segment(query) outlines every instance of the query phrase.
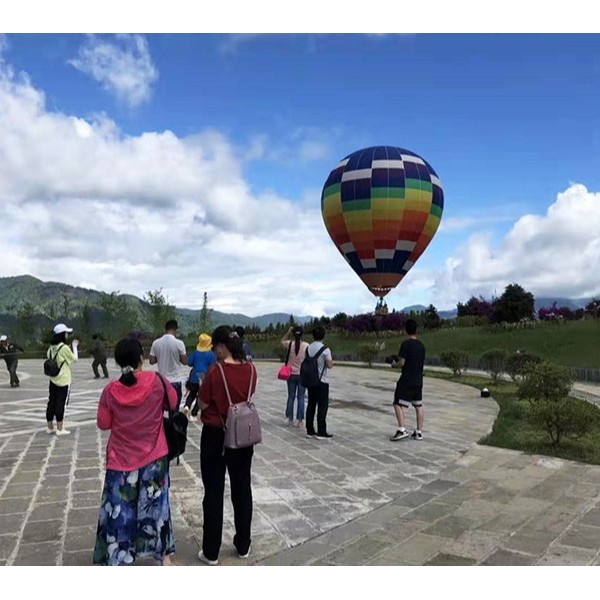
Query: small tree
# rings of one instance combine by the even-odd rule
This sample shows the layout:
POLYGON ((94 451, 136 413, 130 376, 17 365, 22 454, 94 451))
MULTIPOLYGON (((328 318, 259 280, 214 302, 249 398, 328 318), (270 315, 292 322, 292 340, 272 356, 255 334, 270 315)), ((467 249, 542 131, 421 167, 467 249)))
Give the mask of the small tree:
POLYGON ((209 333, 212 332, 212 310, 208 306, 208 299, 207 292, 204 292, 203 297, 203 304, 200 312, 199 323, 199 328, 200 332, 205 332, 209 333))
POLYGON ((541 362, 542 358, 534 354, 522 351, 518 351, 508 357, 505 368, 506 372, 515 383, 521 381, 528 371, 530 367, 541 362))
POLYGON ((481 358, 481 362, 483 369, 489 373, 494 384, 497 384, 500 380, 500 376, 505 372, 507 359, 508 359, 508 352, 503 349, 492 349, 485 351, 481 358))
POLYGON ((450 369, 455 377, 459 377, 467 370, 469 359, 468 354, 462 351, 456 350, 449 350, 440 354, 440 360, 442 365, 450 369))
POLYGON ((35 319, 35 307, 31 302, 25 301, 19 308, 17 311, 16 320, 16 333, 23 343, 33 341, 34 337, 36 336, 37 330, 35 319))
POLYGON ((531 404, 527 413, 527 419, 534 425, 542 427, 549 435, 554 446, 558 446, 562 438, 567 435, 575 437, 580 437, 596 429, 600 421, 600 408, 586 401, 572 398, 563 398, 555 401, 537 400, 531 404))
POLYGON ((369 368, 372 368, 372 363, 374 358, 378 355, 379 351, 379 344, 364 344, 358 347, 358 352, 359 356, 363 362, 366 362, 369 368))
POLYGON ((574 380, 574 375, 568 368, 553 364, 549 361, 543 361, 536 364, 530 365, 526 372, 517 392, 519 398, 528 400, 532 402, 543 400, 549 402, 558 401, 569 396, 574 380))
POLYGON ((168 298, 163 292, 162 287, 153 291, 147 291, 143 298, 151 307, 153 330, 153 334, 156 335, 160 334, 164 329, 165 323, 169 320, 175 318, 175 307, 169 303, 168 298))
POLYGON ((441 326, 442 322, 436 309, 434 305, 430 304, 428 308, 424 312, 422 316, 423 327, 430 330, 437 329, 441 326))

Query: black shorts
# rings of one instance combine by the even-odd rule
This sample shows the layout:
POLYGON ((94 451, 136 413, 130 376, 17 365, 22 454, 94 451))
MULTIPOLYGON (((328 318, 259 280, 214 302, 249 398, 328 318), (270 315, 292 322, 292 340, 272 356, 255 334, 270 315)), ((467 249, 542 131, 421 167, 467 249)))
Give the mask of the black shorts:
POLYGON ((393 404, 407 407, 411 405, 415 407, 422 406, 422 386, 417 386, 408 384, 398 381, 396 385, 393 404))

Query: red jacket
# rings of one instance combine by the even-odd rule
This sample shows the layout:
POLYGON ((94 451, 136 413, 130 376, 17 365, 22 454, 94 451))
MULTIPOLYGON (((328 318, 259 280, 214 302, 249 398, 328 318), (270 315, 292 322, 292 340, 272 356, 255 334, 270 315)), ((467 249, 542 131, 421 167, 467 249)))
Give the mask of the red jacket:
MULTIPOLYGON (((138 382, 129 388, 118 381, 112 381, 103 388, 97 412, 97 424, 100 429, 111 431, 107 446, 106 463, 108 469, 122 471, 132 471, 148 464, 168 454, 168 448, 163 427, 164 389, 156 373, 152 371, 142 371, 135 374, 138 382)), ((166 381, 166 386, 170 408, 174 410, 177 403, 177 395, 175 389, 166 381)))
MULTIPOLYGON (((223 427, 222 417, 225 422, 229 404, 221 373, 217 365, 213 363, 208 370, 199 392, 199 401, 209 406, 201 411, 201 420, 204 424, 216 427, 223 427)), ((221 362, 224 370, 232 403, 236 404, 247 400, 252 372, 252 387, 251 396, 256 391, 257 375, 254 365, 250 362, 238 364, 221 362)))

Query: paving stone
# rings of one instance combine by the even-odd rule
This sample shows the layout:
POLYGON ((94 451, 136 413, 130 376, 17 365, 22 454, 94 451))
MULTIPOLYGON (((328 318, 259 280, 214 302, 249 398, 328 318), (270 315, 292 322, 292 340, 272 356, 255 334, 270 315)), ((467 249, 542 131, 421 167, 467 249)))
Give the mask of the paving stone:
POLYGON ((85 479, 81 480, 74 480, 72 483, 72 489, 73 493, 82 492, 87 492, 98 491, 100 494, 102 490, 102 482, 97 479, 85 479))
POLYGON ((407 563, 420 565, 425 563, 435 555, 441 552, 443 547, 447 540, 441 537, 429 535, 422 533, 417 533, 401 544, 392 547, 386 551, 386 555, 391 559, 398 561, 397 564, 403 564, 407 563))
POLYGON ((362 565, 384 550, 390 547, 390 541, 383 531, 375 531, 359 538, 343 546, 339 549, 323 557, 324 560, 330 563, 338 565, 362 565))
POLYGON ((101 492, 99 491, 97 492, 88 492, 76 493, 72 494, 71 503, 73 508, 89 508, 98 507, 99 509, 101 498, 101 492))
POLYGON ((429 566, 469 566, 477 564, 476 560, 472 558, 449 554, 443 553, 438 553, 426 562, 423 564, 429 566))
POLYGON ((4 500, 14 498, 30 498, 38 482, 29 482, 31 483, 13 484, 9 484, 4 490, 0 496, 0 500, 4 500))
POLYGON ((67 527, 65 538, 64 547, 66 552, 79 551, 86 550, 90 551, 90 555, 94 548, 97 530, 97 525, 92 526, 78 527, 67 527))
POLYGON ((10 514, 4 515, 0 514, 0 535, 10 534, 14 534, 19 532, 24 522, 26 517, 26 513, 17 513, 15 514, 10 514))
POLYGON ((506 548, 529 554, 538 555, 542 555, 556 538, 558 534, 540 529, 532 529, 524 527, 519 530, 514 535, 509 537, 505 544, 506 548))
POLYGON ((558 544, 598 550, 600 549, 600 528, 595 526, 575 524, 568 529, 565 533, 558 538, 558 544))
POLYGON ((554 544, 549 550, 536 564, 542 566, 556 566, 560 565, 569 566, 584 566, 592 564, 597 554, 595 550, 586 549, 569 546, 565 546, 558 544, 554 544))
POLYGON ((580 520, 580 524, 593 526, 600 527, 600 508, 595 508, 590 510, 583 515, 580 520))
POLYGON ((46 488, 52 488, 67 489, 70 481, 70 478, 68 474, 64 475, 58 475, 48 476, 44 477, 43 482, 43 486, 46 488))
POLYGON ((88 550, 79 550, 81 551, 63 552, 61 564, 67 566, 88 566, 88 567, 93 565, 93 554, 88 550))
POLYGON ((417 520, 432 523, 447 516, 450 513, 456 510, 456 507, 452 505, 439 502, 431 502, 410 512, 408 516, 417 520))
POLYGON ((486 557, 501 546, 505 538, 498 534, 480 531, 475 531, 471 530, 465 532, 455 539, 446 542, 443 551, 452 554, 473 558, 480 561, 486 557))
POLYGON ((67 488, 50 488, 43 486, 38 491, 35 498, 36 503, 45 503, 62 501, 65 502, 67 497, 67 488))
POLYGON ((523 554, 502 549, 500 549, 488 556, 481 564, 488 566, 525 566, 534 564, 534 562, 538 560, 537 556, 523 554))
POLYGON ((415 508, 425 504, 437 496, 433 494, 420 491, 415 491, 407 494, 395 500, 394 499, 394 504, 411 508, 415 508))
POLYGON ((96 508, 70 509, 67 515, 67 528, 86 526, 91 526, 98 522, 99 510, 99 504, 96 508))
POLYGON ((66 513, 66 503, 64 502, 59 502, 39 504, 35 504, 32 511, 29 516, 29 521, 41 521, 62 519, 66 513))
POLYGON ((18 551, 13 563, 16 566, 24 565, 31 566, 53 566, 58 564, 61 546, 60 543, 52 542, 44 543, 36 540, 34 543, 22 543, 19 547, 18 551))
POLYGON ((32 483, 37 483, 40 478, 39 474, 34 471, 18 471, 11 479, 9 484, 13 485, 32 483))
POLYGON ((11 534, 4 534, 0 536, 0 560, 5 560, 9 558, 17 545, 18 541, 18 536, 11 534))
POLYGON ((61 521, 57 520, 51 521, 42 521, 28 522, 25 526, 22 536, 22 542, 26 544, 32 542, 30 543, 53 541, 59 539, 62 525, 61 521))
MULTIPOLYGON (((437 495, 438 494, 443 494, 448 491, 455 488, 460 485, 458 482, 442 479, 436 479, 428 483, 421 488, 421 491, 437 495)), ((439 498, 440 501, 443 502, 443 498, 439 498)))
POLYGON ((28 510, 31 503, 31 497, 24 498, 22 497, 20 498, 5 498, 7 499, 0 498, 0 515, 6 515, 25 512, 28 510))
POLYGON ((436 522, 423 530, 424 533, 436 536, 450 538, 454 538, 459 536, 466 531, 475 528, 476 522, 468 518, 462 517, 458 517, 454 515, 449 515, 440 519, 436 522))

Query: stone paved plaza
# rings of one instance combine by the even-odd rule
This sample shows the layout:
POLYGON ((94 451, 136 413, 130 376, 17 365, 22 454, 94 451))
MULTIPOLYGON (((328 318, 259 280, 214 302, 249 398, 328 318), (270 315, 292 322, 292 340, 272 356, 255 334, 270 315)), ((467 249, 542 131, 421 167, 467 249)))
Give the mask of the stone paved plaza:
MULTIPOLYGON (((226 486, 224 538, 219 563, 226 565, 587 565, 600 564, 600 467, 478 445, 477 441, 491 430, 498 408, 493 399, 481 399, 477 389, 437 379, 425 379, 426 418, 423 441, 388 441, 396 426, 390 402, 398 373, 388 368, 365 369, 337 365, 331 372, 331 401, 328 421, 333 440, 306 439, 303 431, 287 427, 285 416, 286 384, 276 379, 279 363, 260 362, 257 401, 263 425, 263 443, 256 447, 253 468, 254 517, 251 560, 238 560, 232 545, 233 527, 231 506, 226 486)), ((10 389, 6 371, 0 371, 0 565, 90 565, 103 478, 103 463, 107 434, 95 428, 95 415, 99 393, 106 380, 93 380, 90 360, 83 359, 74 365, 74 383, 65 421, 73 435, 58 438, 45 432, 46 379, 42 373, 41 360, 20 360, 21 388, 10 389)), ((189 429, 188 449, 180 465, 172 464, 172 508, 176 541, 176 564, 196 566, 202 531, 202 486, 199 470, 200 425, 192 423, 189 429)), ((414 427, 414 412, 410 410, 407 427, 414 427)), ((119 374, 114 365, 110 365, 111 377, 119 374)))

